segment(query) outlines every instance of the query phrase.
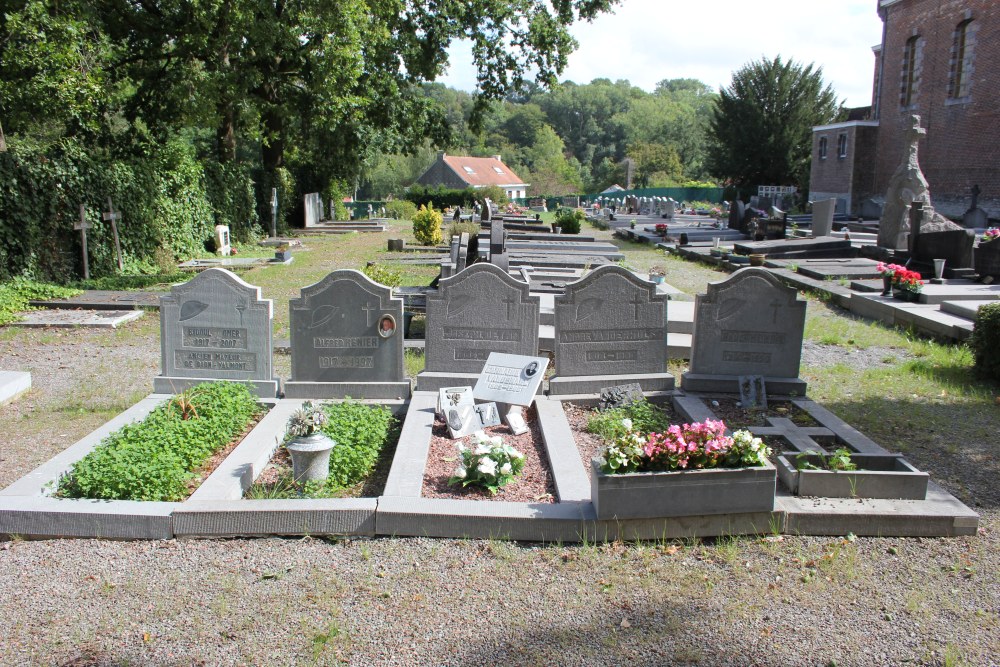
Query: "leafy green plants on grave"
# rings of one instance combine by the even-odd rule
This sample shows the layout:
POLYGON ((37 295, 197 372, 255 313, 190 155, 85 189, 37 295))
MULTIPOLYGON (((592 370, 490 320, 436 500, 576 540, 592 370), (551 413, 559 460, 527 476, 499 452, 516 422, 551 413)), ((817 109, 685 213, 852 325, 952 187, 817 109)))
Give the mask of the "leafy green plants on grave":
POLYGON ((468 449, 461 440, 456 444, 461 460, 449 481, 449 485, 459 485, 463 487, 476 486, 487 489, 491 494, 496 494, 499 489, 509 483, 522 472, 525 462, 525 456, 512 446, 505 444, 501 436, 488 436, 482 431, 477 431, 475 435, 477 443, 475 449, 468 449))
POLYGON ((851 458, 852 452, 844 447, 836 449, 833 453, 827 454, 822 452, 810 451, 800 453, 796 456, 795 465, 796 469, 803 470, 857 471, 858 467, 851 458), (819 465, 814 463, 809 459, 815 459, 819 461, 819 465))
POLYGON ((28 301, 40 299, 66 298, 80 294, 80 290, 66 288, 18 277, 10 281, 0 284, 0 326, 19 320, 18 312, 29 309, 28 301))
POLYGON ((181 501, 191 492, 190 484, 197 478, 196 472, 213 455, 246 431, 263 410, 248 385, 229 382, 211 382, 195 386, 157 407, 141 422, 126 425, 106 438, 89 454, 77 462, 59 481, 57 492, 60 497, 114 500, 181 501))

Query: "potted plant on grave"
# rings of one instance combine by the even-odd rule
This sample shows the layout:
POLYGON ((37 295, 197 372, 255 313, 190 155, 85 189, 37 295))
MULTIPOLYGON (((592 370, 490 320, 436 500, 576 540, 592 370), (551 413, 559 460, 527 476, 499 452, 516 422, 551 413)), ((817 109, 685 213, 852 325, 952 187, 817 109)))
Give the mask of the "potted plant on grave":
POLYGON ((276 261, 283 262, 288 261, 292 256, 290 248, 288 244, 281 244, 275 248, 275 253, 274 258, 276 261))
POLYGON ((599 457, 592 459, 592 499, 598 519, 648 518, 736 513, 767 512, 773 511, 776 471, 768 459, 771 449, 748 431, 738 431, 731 436, 725 435, 726 427, 722 421, 707 420, 701 423, 672 425, 663 433, 640 433, 635 431, 631 420, 623 419, 623 429, 602 449, 599 457))
POLYGON ((656 223, 655 227, 656 234, 665 239, 668 233, 668 225, 664 223, 656 223))
POLYGON ((893 287, 895 296, 901 300, 915 302, 922 289, 922 284, 920 273, 900 267, 895 270, 893 277, 893 287))
POLYGON ((883 287, 882 296, 889 296, 892 291, 894 277, 897 270, 905 270, 905 267, 895 264, 887 264, 883 262, 878 262, 876 266, 877 273, 882 277, 883 283, 883 287))
POLYGON ((993 227, 986 230, 984 234, 980 236, 978 245, 974 251, 974 267, 979 277, 983 282, 990 283, 1000 275, 1000 242, 996 242, 1000 235, 1000 228, 993 227))
POLYGON ((663 283, 665 279, 665 273, 666 271, 664 267, 657 265, 650 268, 648 272, 649 280, 657 284, 663 283))
POLYGON ((286 431, 289 438, 286 447, 291 456, 293 467, 293 480, 297 483, 318 482, 324 481, 329 476, 329 467, 330 453, 336 443, 321 431, 328 422, 328 417, 322 408, 306 400, 301 408, 292 413, 288 421, 286 431))
POLYGON ((475 449, 468 449, 461 441, 456 444, 461 460, 449 481, 449 485, 460 485, 464 488, 470 486, 478 486, 486 489, 492 494, 496 494, 499 489, 513 480, 523 469, 525 462, 525 456, 515 448, 505 444, 500 436, 487 436, 484 431, 476 431, 474 435, 477 443, 475 449))

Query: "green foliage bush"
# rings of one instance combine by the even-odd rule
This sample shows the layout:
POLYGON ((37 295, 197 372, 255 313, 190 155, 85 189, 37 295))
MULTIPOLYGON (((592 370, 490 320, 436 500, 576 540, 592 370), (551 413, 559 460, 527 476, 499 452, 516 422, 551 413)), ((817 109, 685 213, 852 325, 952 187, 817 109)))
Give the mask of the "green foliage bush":
POLYGON ((975 369, 980 376, 1000 382, 1000 303, 990 303, 980 307, 976 318, 972 335, 969 343, 972 349, 975 361, 975 369))
POLYGON ((61 287, 49 284, 37 282, 20 277, 14 279, 9 282, 0 284, 0 327, 20 319, 16 313, 28 309, 28 301, 39 299, 65 298, 79 294, 80 290, 61 287))
POLYGON ((175 271, 168 273, 159 273, 144 275, 114 275, 91 279, 74 281, 67 285, 78 290, 102 290, 115 291, 138 290, 157 285, 171 285, 191 280, 191 274, 180 271, 175 271))
POLYGON ((662 433, 670 426, 670 414, 660 407, 647 401, 643 400, 624 407, 611 409, 594 413, 588 418, 587 431, 598 435, 610 442, 624 436, 628 431, 622 423, 622 419, 631 419, 633 423, 632 431, 645 434, 653 432, 662 433))
POLYGON ((363 273, 374 281, 382 285, 389 287, 397 287, 402 284, 403 278, 401 273, 382 264, 371 262, 362 269, 363 273))
POLYGON ((322 431, 335 441, 336 445, 331 452, 329 485, 349 486, 364 480, 374 469, 395 420, 388 408, 364 404, 356 401, 347 400, 340 403, 333 403, 323 407, 330 420, 322 431))
POLYGON ((417 206, 413 202, 406 200, 393 200, 385 203, 386 216, 398 220, 411 220, 417 212, 417 206))
POLYGON ((60 281, 82 273, 80 235, 72 230, 80 215, 79 204, 85 204, 89 224, 88 241, 91 276, 118 274, 111 225, 100 218, 110 196, 123 217, 118 226, 123 256, 131 273, 148 272, 157 253, 166 251, 175 257, 196 253, 212 234, 214 223, 213 209, 205 193, 202 166, 195 160, 192 147, 177 142, 148 147, 149 154, 133 157, 117 157, 105 151, 84 145, 82 140, 68 138, 43 147, 21 140, 8 142, 8 151, 0 154, 0 279, 21 275, 37 279, 60 281))
POLYGON ((421 206, 417 214, 412 219, 414 236, 417 242, 426 246, 436 245, 442 243, 442 216, 440 212, 436 211, 431 203, 426 206, 421 206))
POLYGON ((470 239, 478 237, 481 230, 479 223, 465 222, 458 222, 449 225, 447 239, 449 240, 454 236, 459 236, 463 233, 469 233, 470 239))
POLYGON ((249 385, 230 382, 215 382, 197 385, 156 408, 141 422, 127 425, 104 439, 96 449, 75 464, 59 483, 58 492, 62 497, 80 498, 155 501, 180 501, 188 495, 188 483, 195 478, 193 472, 213 454, 241 433, 261 409, 249 385))
POLYGON ((475 199, 481 198, 480 191, 472 188, 456 189, 439 186, 428 186, 415 184, 407 191, 405 198, 416 206, 428 206, 435 202, 441 208, 457 206, 469 207, 475 199))
POLYGON ((574 209, 566 207, 562 207, 557 210, 556 215, 556 222, 564 234, 579 234, 581 229, 582 224, 586 217, 583 209, 574 209))

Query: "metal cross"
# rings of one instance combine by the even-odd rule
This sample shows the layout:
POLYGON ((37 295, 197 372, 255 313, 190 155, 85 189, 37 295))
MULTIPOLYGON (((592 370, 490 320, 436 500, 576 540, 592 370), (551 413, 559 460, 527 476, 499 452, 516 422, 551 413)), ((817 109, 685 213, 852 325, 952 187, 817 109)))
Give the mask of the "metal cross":
POLYGON ((122 215, 114 210, 111 197, 108 197, 108 212, 102 213, 102 220, 110 222, 111 224, 116 251, 118 266, 120 271, 124 269, 119 236, 117 225, 117 221, 121 219, 122 215))
POLYGON ((271 206, 272 210, 272 215, 271 236, 276 238, 276 227, 278 208, 278 196, 276 188, 272 188, 271 206))
POLYGON ((370 302, 366 302, 366 305, 362 307, 362 310, 366 311, 366 318, 367 326, 371 326, 371 312, 379 309, 375 306, 371 306, 370 302))
POLYGON ((88 254, 87 231, 91 226, 86 219, 86 213, 85 204, 80 204, 80 221, 74 224, 74 229, 81 232, 83 267, 85 280, 89 279, 89 267, 88 254))

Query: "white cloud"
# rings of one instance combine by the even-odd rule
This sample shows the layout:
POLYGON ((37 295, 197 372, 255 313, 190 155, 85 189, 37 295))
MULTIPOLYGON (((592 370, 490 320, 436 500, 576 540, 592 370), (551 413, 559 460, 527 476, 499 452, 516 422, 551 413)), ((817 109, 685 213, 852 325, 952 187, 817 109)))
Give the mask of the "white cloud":
MULTIPOLYGON (((580 44, 561 79, 585 84, 596 78, 624 79, 650 92, 661 79, 696 78, 715 88, 729 84, 732 72, 750 61, 779 56, 822 67, 825 80, 832 85, 839 98, 850 107, 870 105, 874 58, 870 48, 880 42, 882 26, 876 12, 876 0, 770 0, 761 3, 744 0, 706 0, 680 3, 663 0, 624 0, 612 14, 601 15, 592 23, 577 24, 570 29, 580 44)), ((467 42, 450 49, 451 68, 441 82, 467 91, 475 88, 475 72, 467 42)))

